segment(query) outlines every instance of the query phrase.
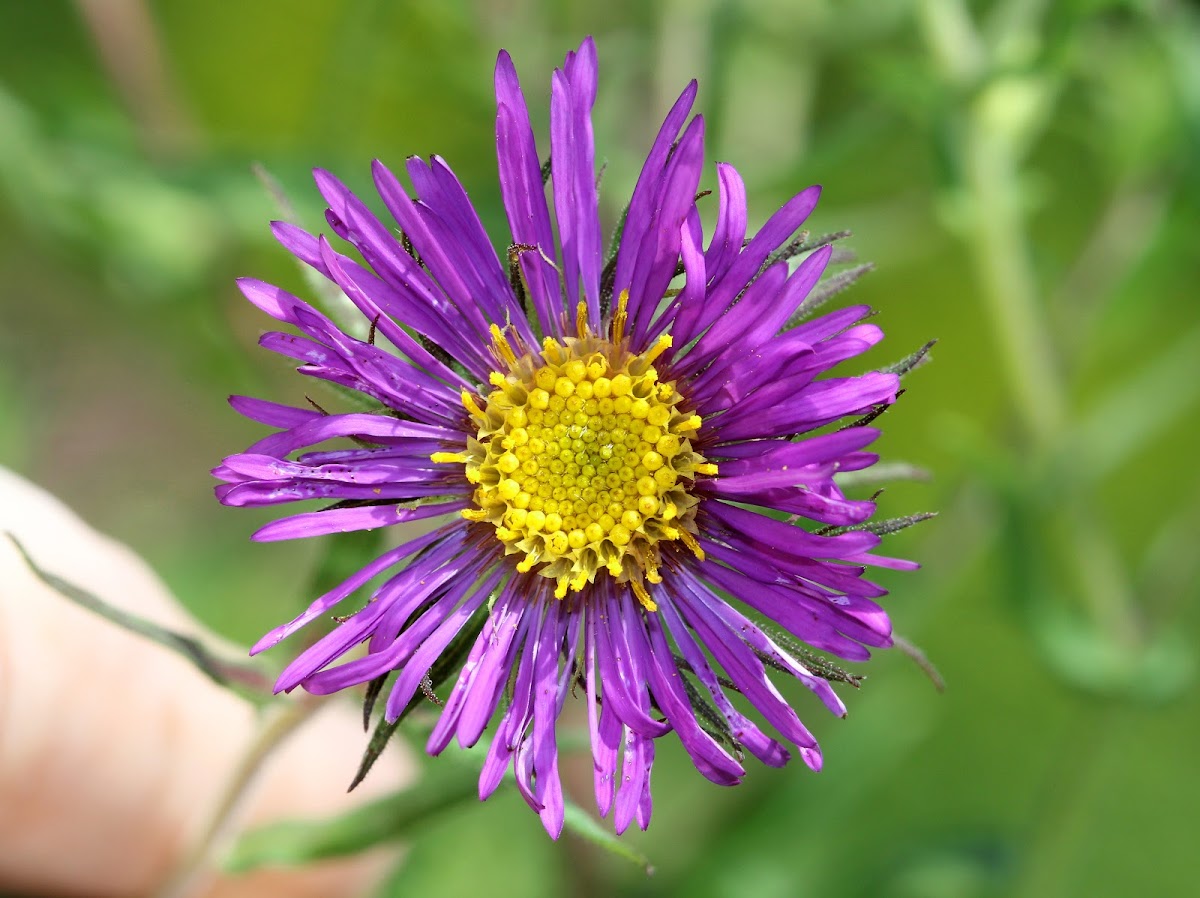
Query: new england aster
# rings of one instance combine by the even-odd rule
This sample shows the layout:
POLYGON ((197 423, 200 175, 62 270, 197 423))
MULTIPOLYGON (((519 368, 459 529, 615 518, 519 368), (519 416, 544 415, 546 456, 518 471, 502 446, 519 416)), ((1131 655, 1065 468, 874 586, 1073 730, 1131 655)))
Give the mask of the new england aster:
POLYGON ((555 727, 569 695, 583 695, 590 732, 597 805, 620 831, 651 816, 650 776, 657 738, 675 732, 700 773, 723 786, 740 782, 744 751, 773 767, 789 761, 789 742, 813 770, 823 763, 818 744, 772 682, 767 669, 797 678, 839 717, 846 711, 828 680, 853 678, 799 643, 854 661, 891 642, 889 619, 874 601, 886 591, 863 578, 864 565, 915 566, 869 554, 880 538, 871 532, 837 529, 867 521, 875 505, 845 497, 833 475, 874 464, 872 426, 827 426, 878 411, 897 397, 896 373, 824 376, 883 338, 862 305, 796 323, 833 250, 784 247, 818 202, 817 186, 793 196, 748 242, 744 182, 731 165, 718 164, 719 200, 714 230, 706 243, 696 201, 703 162, 703 118, 689 115, 697 89, 691 82, 667 115, 634 188, 611 260, 602 256, 591 112, 597 89, 596 47, 589 38, 552 75, 549 178, 552 214, 525 102, 510 57, 502 51, 495 70, 497 159, 511 237, 507 272, 462 186, 442 158, 407 160, 412 195, 379 161, 373 164, 375 186, 395 225, 383 223, 332 174, 316 171, 330 230, 357 250, 361 263, 293 225, 275 222, 274 234, 289 251, 338 286, 372 325, 368 340, 353 339, 313 307, 279 288, 248 278, 239 285, 252 304, 301 333, 267 332, 261 345, 301 362, 300 372, 360 392, 377 410, 339 414, 234 396, 237 411, 278 430, 217 467, 219 501, 235 507, 321 499, 333 504, 272 522, 253 535, 259 541, 301 538, 429 519, 429 531, 391 549, 256 644, 254 653, 274 646, 377 577, 387 576, 367 604, 298 656, 280 676, 276 689, 326 694, 395 673, 385 705, 389 721, 401 715, 446 652, 461 651, 458 674, 426 746, 431 754, 492 736, 480 780, 481 799, 491 794, 511 765, 518 788, 554 837, 564 824, 555 727), (772 736, 730 701, 739 692, 776 731, 772 736), (334 438, 351 438, 356 446, 312 448, 334 438), (364 641, 366 653, 339 660, 364 641))

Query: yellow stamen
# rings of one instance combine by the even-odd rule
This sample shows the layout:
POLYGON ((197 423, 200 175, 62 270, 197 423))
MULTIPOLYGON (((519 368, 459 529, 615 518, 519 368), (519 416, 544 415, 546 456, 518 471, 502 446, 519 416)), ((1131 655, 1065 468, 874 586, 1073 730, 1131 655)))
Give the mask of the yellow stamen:
POLYGON ((464 406, 472 416, 487 422, 487 415, 479 406, 474 398, 465 388, 460 394, 464 406))
POLYGON ((663 334, 659 337, 653 346, 640 356, 637 362, 637 367, 644 371, 664 352, 672 346, 673 340, 671 336, 663 334))
POLYGON ((623 290, 620 294, 618 298, 617 308, 613 318, 612 327, 612 341, 615 346, 619 348, 624 337, 624 329, 627 322, 628 290, 623 290))
POLYGON ((466 453, 460 452, 446 452, 440 451, 431 454, 430 460, 435 463, 466 463, 469 457, 466 453))
POLYGON ((687 547, 700 561, 704 561, 706 556, 704 551, 693 534, 686 529, 679 530, 679 536, 681 540, 687 547))
POLYGON ((557 365, 561 363, 565 357, 564 352, 564 348, 559 342, 552 338, 547 337, 543 339, 542 350, 543 361, 549 365, 557 365))
POLYGON ((585 301, 580 301, 577 306, 576 321, 576 328, 579 339, 585 339, 588 335, 588 322, 587 305, 585 301))
POLYGON ((493 347, 498 358, 504 363, 511 366, 516 362, 516 356, 511 346, 500 328, 496 325, 492 324, 489 329, 493 339, 493 347))
POLYGON ((637 580, 631 580, 630 585, 635 596, 638 600, 648 612, 653 612, 657 610, 657 605, 651 598, 649 594, 641 582, 637 580))
POLYGON ((653 584, 661 583, 663 579, 659 571, 656 561, 652 558, 648 557, 645 562, 646 572, 646 579, 653 584))

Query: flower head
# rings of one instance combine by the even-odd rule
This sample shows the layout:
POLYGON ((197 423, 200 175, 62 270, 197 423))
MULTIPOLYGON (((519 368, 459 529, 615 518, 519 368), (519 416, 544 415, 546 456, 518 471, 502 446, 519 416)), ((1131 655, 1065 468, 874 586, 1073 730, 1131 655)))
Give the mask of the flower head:
POLYGON ((330 173, 316 172, 331 230, 358 251, 360 263, 291 224, 273 225, 283 246, 338 286, 372 325, 370 340, 354 339, 314 308, 279 288, 251 279, 239 283, 249 301, 301 333, 266 333, 261 344, 301 362, 300 372, 364 394, 376 410, 338 414, 234 396, 237 411, 278 430, 217 467, 219 500, 238 507, 317 499, 333 504, 275 521, 254 534, 258 540, 290 539, 430 519, 432 529, 388 551, 256 644, 254 652, 273 646, 378 577, 371 601, 294 659, 276 685, 327 694, 395 673, 385 703, 389 720, 402 714, 439 659, 461 647, 462 663, 427 745, 432 754, 493 734, 479 785, 485 799, 511 767, 523 795, 555 837, 564 823, 555 728, 566 701, 581 689, 590 729, 597 804, 619 830, 651 818, 650 776, 657 739, 674 731, 702 775, 725 786, 741 781, 744 751, 773 767, 787 763, 792 745, 813 770, 821 766, 820 748, 767 674, 796 677, 838 716, 846 710, 828 680, 849 677, 805 645, 854 661, 891 642, 889 620, 875 601, 885 590, 863 578, 864 565, 913 566, 870 554, 879 537, 862 530, 820 531, 866 522, 875 505, 845 497, 834 475, 873 465, 871 426, 826 426, 879 410, 896 399, 897 375, 883 372, 828 378, 829 369, 873 346, 883 336, 862 305, 796 323, 830 260, 831 247, 784 247, 817 203, 815 186, 795 195, 748 241, 744 186, 734 167, 720 163, 717 218, 707 242, 696 202, 703 161, 703 118, 689 115, 697 87, 690 83, 666 117, 634 188, 612 258, 603 256, 590 111, 598 88, 595 47, 588 38, 552 76, 549 174, 551 209, 522 91, 509 56, 501 52, 495 73, 497 158, 511 240, 505 269, 459 181, 441 158, 407 160, 412 195, 379 161, 372 166, 377 190, 395 225, 385 225, 330 173), (729 692, 741 692, 772 729, 765 729, 730 702, 729 692), (351 438, 358 446, 315 448, 334 438, 351 438), (367 653, 343 661, 362 642, 367 653))

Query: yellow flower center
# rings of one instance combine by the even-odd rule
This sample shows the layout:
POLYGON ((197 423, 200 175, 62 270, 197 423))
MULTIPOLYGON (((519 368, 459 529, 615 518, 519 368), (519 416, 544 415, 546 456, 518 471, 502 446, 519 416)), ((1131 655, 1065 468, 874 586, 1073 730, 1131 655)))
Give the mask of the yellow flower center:
POLYGON ((482 406, 464 390, 463 403, 478 424, 478 438, 462 453, 435 452, 432 461, 465 463, 466 478, 475 485, 474 507, 461 512, 467 520, 491 523, 507 554, 522 556, 515 567, 557 580, 556 597, 581 590, 602 571, 628 584, 645 608, 655 610, 644 583, 661 583, 659 543, 680 540, 701 558, 693 521, 698 500, 687 491, 697 475, 716 475, 717 468, 692 449, 689 437, 700 427, 700 417, 682 410, 683 399, 672 382, 661 382, 652 362, 672 344, 667 335, 637 356, 622 348, 626 297, 621 296, 608 340, 590 332, 582 303, 577 318, 578 337, 544 340, 540 352, 516 353, 501 329, 492 326, 493 352, 502 367, 489 377, 493 388, 482 406))

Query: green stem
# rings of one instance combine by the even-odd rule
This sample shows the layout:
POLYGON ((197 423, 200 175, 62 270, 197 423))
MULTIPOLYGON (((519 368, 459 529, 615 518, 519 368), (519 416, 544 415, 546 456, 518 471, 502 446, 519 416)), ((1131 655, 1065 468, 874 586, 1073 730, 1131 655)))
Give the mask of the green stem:
POLYGON ((184 898, 197 892, 212 866, 214 853, 230 836, 239 810, 269 756, 321 707, 322 699, 306 695, 299 699, 278 703, 264 710, 257 733, 223 788, 213 812, 200 836, 171 876, 155 894, 155 898, 184 898))
POLYGON ((1010 139, 978 109, 970 118, 962 156, 969 198, 969 242, 981 280, 983 298, 1000 350, 1001 358, 1017 411, 1036 449, 1045 450, 1056 442, 1066 416, 1064 392, 1039 303, 1020 213, 1017 168, 1010 139))
MULTIPOLYGON (((1017 164, 1011 139, 977 109, 970 119, 962 156, 969 195, 969 239, 983 289, 982 297, 1000 347, 1002 361, 1014 404, 1028 437, 1028 457, 1043 460, 1058 449, 1065 434, 1068 417, 1065 392, 1037 290, 1018 202, 1017 164)), ((1096 626, 1119 643, 1135 649, 1143 635, 1137 621, 1131 587, 1113 546, 1082 502, 1069 500, 1061 511, 1071 535, 1068 553, 1080 593, 1096 626)))
MULTIPOLYGON (((965 113, 959 155, 965 195, 965 234, 978 274, 982 301, 999 350, 1001 364, 1013 405, 1026 437, 1021 452, 1036 464, 1061 450, 1069 418, 1065 386, 1033 268, 1021 207, 1019 173, 1021 155, 1053 86, 1035 79, 998 76, 983 84, 965 113)), ((984 72, 1009 64, 1036 44, 1036 25, 1045 11, 1041 0, 1014 0, 1001 8, 991 44, 991 60, 981 58, 984 52, 964 7, 954 0, 926 0, 922 7, 925 35, 948 83, 964 91, 984 72)), ((1131 588, 1109 540, 1079 501, 1068 501, 1061 512, 1070 531, 1069 554, 1080 590, 1095 625, 1121 643, 1132 646, 1140 640, 1131 588)))

